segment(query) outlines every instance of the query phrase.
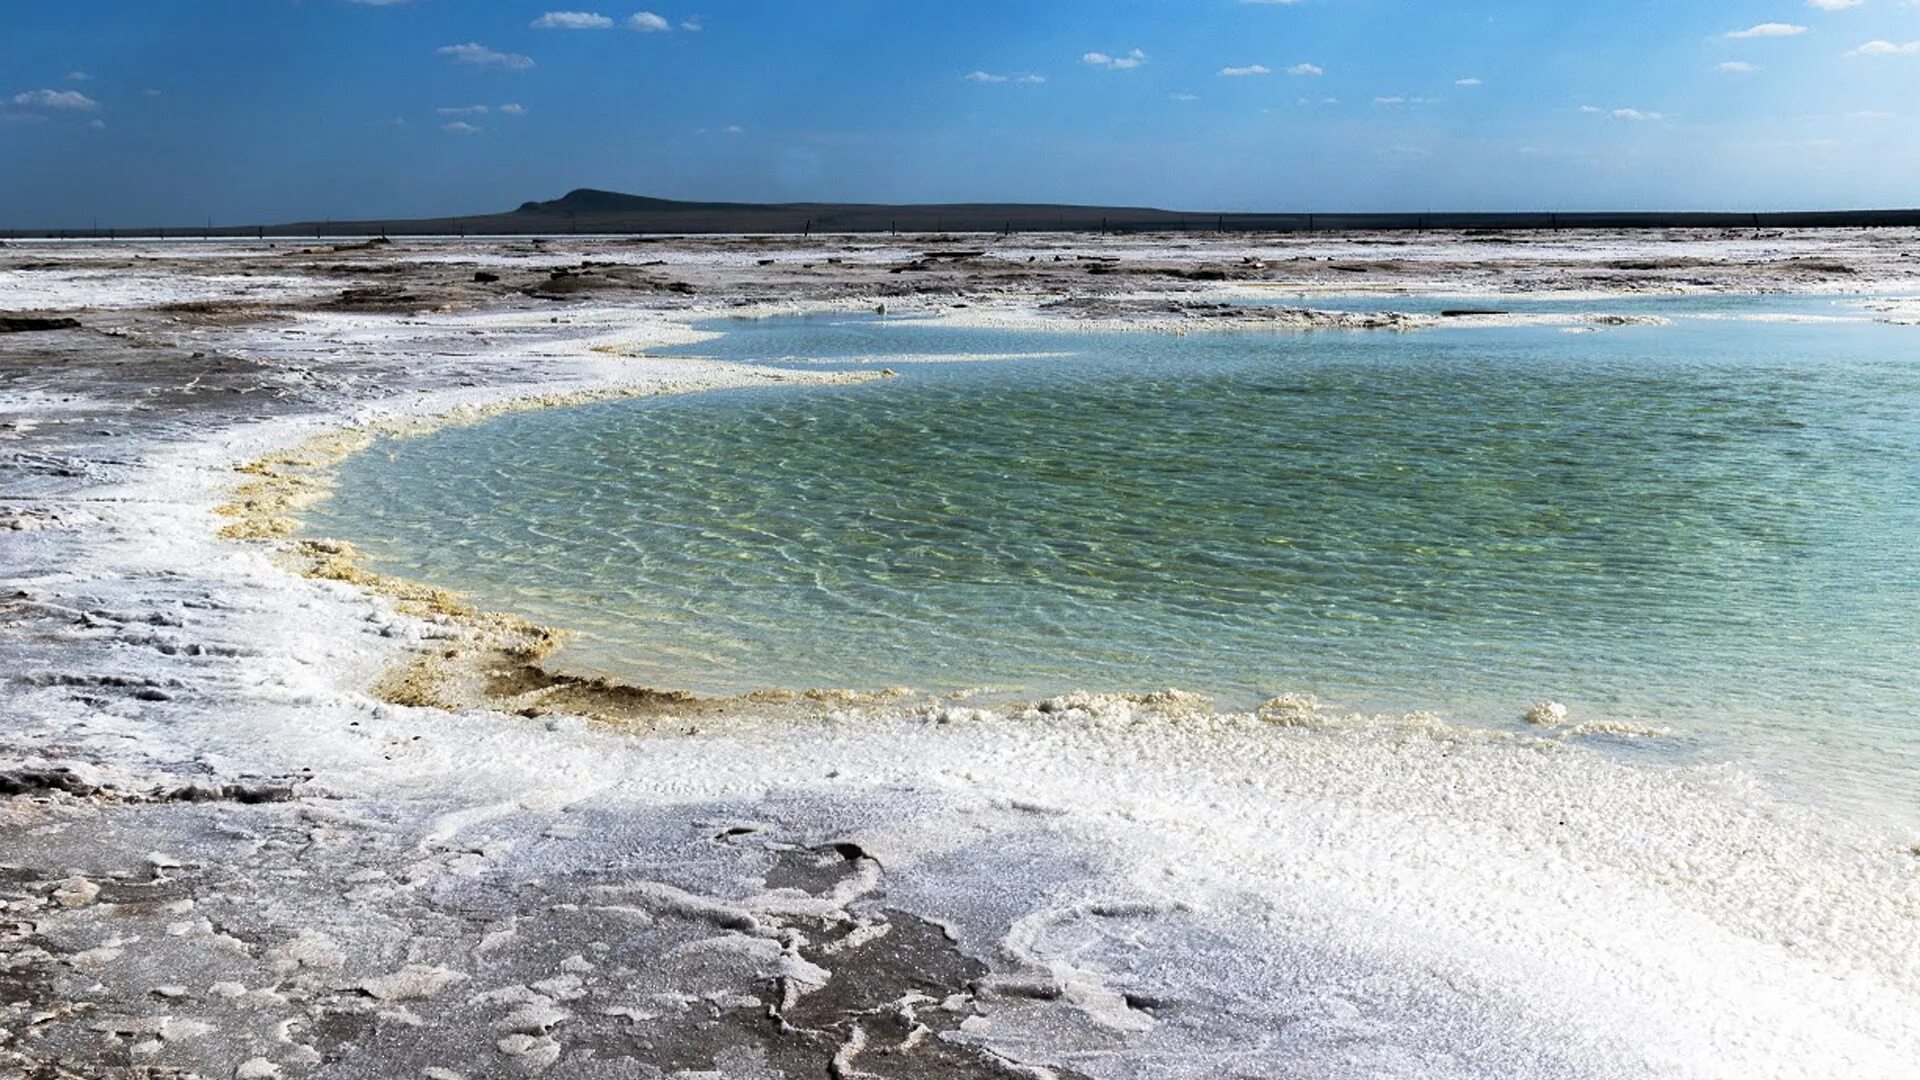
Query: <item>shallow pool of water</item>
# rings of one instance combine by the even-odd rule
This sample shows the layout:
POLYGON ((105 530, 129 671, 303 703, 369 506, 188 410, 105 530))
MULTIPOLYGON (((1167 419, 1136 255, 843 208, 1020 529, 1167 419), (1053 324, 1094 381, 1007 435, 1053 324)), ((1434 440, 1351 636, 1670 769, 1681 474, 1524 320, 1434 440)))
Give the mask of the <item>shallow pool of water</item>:
POLYGON ((1465 722, 1517 728, 1529 702, 1553 697, 1582 719, 1668 728, 1666 739, 1620 741, 1620 751, 1679 760, 1733 760, 1825 796, 1906 813, 1920 792, 1920 330, 1869 323, 1792 324, 1706 319, 1574 335, 1555 328, 1447 329, 1417 333, 1102 334, 947 328, 873 317, 720 322, 727 336, 688 351, 737 359, 862 364, 933 354, 1036 355, 1023 361, 894 363, 900 378, 860 386, 733 391, 520 414, 382 445, 343 467, 337 497, 311 515, 310 530, 353 540, 385 571, 466 590, 482 603, 577 631, 559 659, 571 668, 716 693, 772 687, 911 687, 1034 696, 1067 689, 1193 688, 1244 708, 1278 692, 1313 693, 1341 708, 1438 711, 1465 722))

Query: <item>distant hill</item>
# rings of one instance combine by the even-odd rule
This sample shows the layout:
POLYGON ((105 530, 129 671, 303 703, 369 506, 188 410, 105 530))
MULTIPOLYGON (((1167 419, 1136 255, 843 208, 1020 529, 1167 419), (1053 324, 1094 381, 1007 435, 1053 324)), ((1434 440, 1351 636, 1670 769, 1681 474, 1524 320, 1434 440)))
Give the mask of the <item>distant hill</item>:
MULTIPOLYGON (((1158 231, 1323 232, 1364 230, 1490 230, 1856 227, 1920 226, 1920 210, 1866 210, 1765 213, 1336 213, 1210 213, 1149 208, 1042 204, 963 203, 959 204, 758 203, 682 201, 593 189, 576 189, 555 200, 526 202, 509 212, 443 218, 312 221, 255 226, 113 230, 114 235, 337 237, 375 235, 682 234, 783 234, 863 232, 1135 232, 1158 231)), ((7 236, 108 235, 108 231, 12 230, 7 236)))

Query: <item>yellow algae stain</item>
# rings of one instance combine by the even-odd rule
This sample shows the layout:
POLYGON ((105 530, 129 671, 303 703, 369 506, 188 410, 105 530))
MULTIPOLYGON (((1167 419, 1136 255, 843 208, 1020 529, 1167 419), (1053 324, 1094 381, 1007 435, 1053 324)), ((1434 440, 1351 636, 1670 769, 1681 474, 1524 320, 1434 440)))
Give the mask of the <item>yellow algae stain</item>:
MULTIPOLYGON (((712 387, 713 381, 688 380, 548 393, 453 409, 435 416, 389 420, 326 432, 234 467, 242 479, 214 513, 231 520, 216 533, 223 539, 272 545, 276 562, 307 579, 339 582, 387 599, 397 611, 438 626, 444 633, 382 674, 369 691, 392 704, 445 710, 490 709, 532 716, 560 712, 628 730, 653 726, 673 718, 789 702, 801 708, 844 707, 895 701, 903 692, 808 691, 788 696, 778 692, 734 698, 705 698, 683 691, 643 687, 552 671, 541 664, 563 639, 563 632, 510 614, 481 609, 453 591, 369 570, 360 551, 339 540, 299 537, 300 513, 331 494, 338 464, 384 437, 412 437, 447 427, 476 423, 507 413, 617 399, 683 393, 712 387)), ((800 378, 819 383, 858 383, 882 377, 874 373, 808 373, 800 378)), ((782 382, 796 379, 795 373, 772 370, 752 373, 753 381, 782 382)))

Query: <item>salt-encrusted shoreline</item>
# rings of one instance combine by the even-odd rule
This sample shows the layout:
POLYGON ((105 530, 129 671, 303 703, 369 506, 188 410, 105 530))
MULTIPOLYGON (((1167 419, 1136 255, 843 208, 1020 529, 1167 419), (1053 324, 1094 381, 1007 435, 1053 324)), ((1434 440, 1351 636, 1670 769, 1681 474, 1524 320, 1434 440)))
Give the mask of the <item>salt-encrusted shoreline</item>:
MULTIPOLYGON (((395 662, 452 641, 459 621, 341 583, 289 574, 262 545, 218 540, 232 469, 346 424, 375 429, 531 399, 730 384, 766 371, 594 350, 683 332, 663 314, 596 302, 559 309, 419 315, 300 312, 226 325, 206 311, 99 316, 7 363, 6 644, 19 661, 0 693, 6 825, 0 1063, 75 1074, 331 1075, 821 1075, 831 1067, 883 1075, 1200 1076, 1364 1069, 1411 1075, 1897 1075, 1913 1057, 1920 967, 1914 858, 1896 845, 1775 803, 1736 775, 1628 766, 1557 742, 1459 730, 1418 718, 1335 724, 1304 706, 1226 717, 1183 695, 1066 697, 997 713, 916 700, 727 712, 638 737, 574 722, 563 709, 527 717, 393 704, 367 692, 395 662)), ((807 302, 841 307, 886 301, 869 292, 807 302)))

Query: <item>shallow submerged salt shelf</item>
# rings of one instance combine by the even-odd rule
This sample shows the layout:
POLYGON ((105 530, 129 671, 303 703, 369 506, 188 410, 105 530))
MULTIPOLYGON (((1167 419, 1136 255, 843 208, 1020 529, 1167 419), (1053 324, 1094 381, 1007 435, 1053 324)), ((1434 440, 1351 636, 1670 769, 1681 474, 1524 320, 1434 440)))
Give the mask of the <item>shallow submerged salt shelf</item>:
MULTIPOLYGON (((966 328, 840 315, 707 324, 726 336, 682 351, 738 360, 868 366, 894 356, 1036 356, 989 363, 900 363, 901 378, 863 387, 735 391, 526 414, 383 446, 350 462, 310 530, 354 540, 383 571, 431 581, 578 634, 557 658, 565 667, 721 694, 777 686, 887 686, 1031 697, 1068 689, 1195 688, 1242 709, 1273 693, 1314 693, 1343 708, 1440 711, 1455 719, 1513 729, 1532 700, 1566 700, 1577 718, 1670 729, 1668 738, 1622 742, 1620 751, 1670 760, 1730 760, 1849 801, 1911 808, 1920 753, 1920 697, 1910 665, 1920 607, 1919 367, 1910 362, 1911 328, 1702 319, 1569 336, 1549 327, 1454 328, 1428 333, 1126 335, 966 328)), ((1716 297, 1714 315, 1744 310, 1716 297)))

